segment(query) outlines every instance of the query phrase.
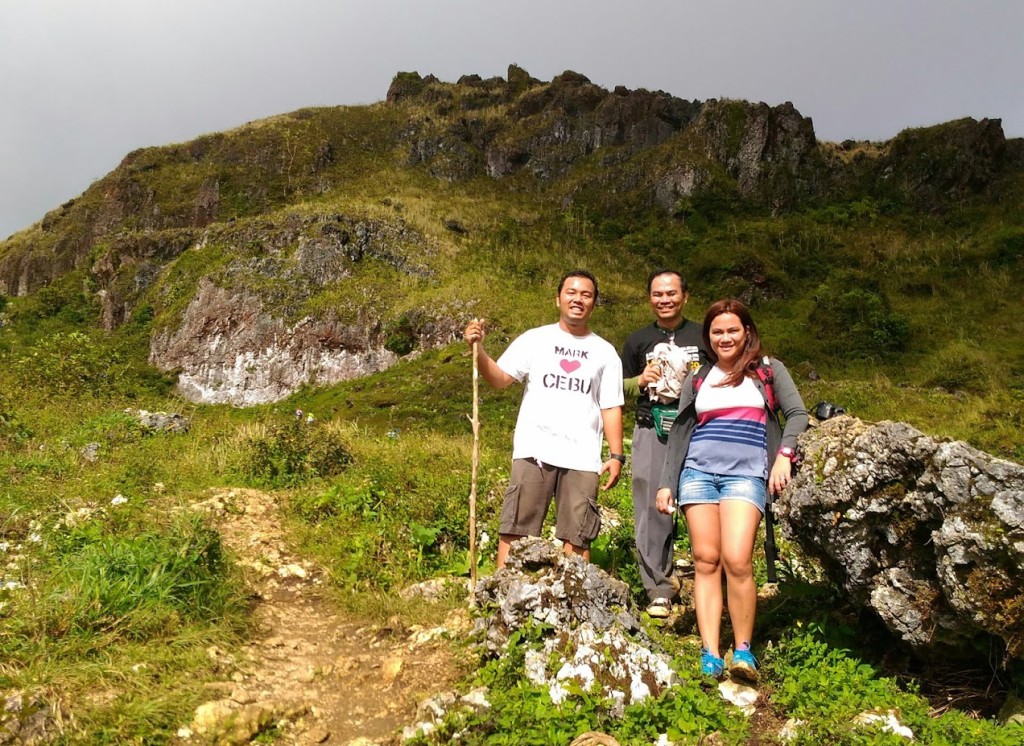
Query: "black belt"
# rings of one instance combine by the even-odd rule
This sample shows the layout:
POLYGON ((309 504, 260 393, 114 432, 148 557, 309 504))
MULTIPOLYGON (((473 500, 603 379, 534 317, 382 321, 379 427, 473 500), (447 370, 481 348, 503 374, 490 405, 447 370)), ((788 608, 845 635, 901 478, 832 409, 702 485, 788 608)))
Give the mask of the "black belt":
POLYGON ((652 428, 655 426, 653 415, 646 413, 636 413, 635 422, 638 427, 647 429, 652 428))

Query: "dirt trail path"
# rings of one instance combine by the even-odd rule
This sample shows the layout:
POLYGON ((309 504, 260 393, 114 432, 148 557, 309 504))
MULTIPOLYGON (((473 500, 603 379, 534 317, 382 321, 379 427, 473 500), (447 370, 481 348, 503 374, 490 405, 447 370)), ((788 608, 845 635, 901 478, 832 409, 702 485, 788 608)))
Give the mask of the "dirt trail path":
POLYGON ((457 639, 469 628, 466 613, 453 614, 442 627, 427 629, 414 625, 405 627, 397 617, 381 628, 340 614, 321 591, 323 571, 293 553, 285 542, 273 496, 252 489, 219 490, 193 508, 209 513, 220 528, 225 542, 246 570, 255 600, 252 612, 258 631, 253 641, 234 656, 215 648, 210 650, 225 679, 208 685, 211 700, 198 708, 192 723, 178 732, 181 743, 200 743, 219 737, 230 743, 246 743, 257 733, 275 727, 279 744, 380 744, 396 742, 395 732, 415 721, 417 706, 426 696, 450 688, 460 674, 453 662, 451 643, 444 634, 457 639))

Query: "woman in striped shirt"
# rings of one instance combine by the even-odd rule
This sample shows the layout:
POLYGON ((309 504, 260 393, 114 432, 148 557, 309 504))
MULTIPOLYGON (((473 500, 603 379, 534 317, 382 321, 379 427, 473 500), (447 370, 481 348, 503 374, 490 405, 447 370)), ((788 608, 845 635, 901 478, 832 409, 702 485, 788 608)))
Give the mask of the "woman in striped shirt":
POLYGON ((757 662, 751 650, 757 599, 752 560, 755 538, 769 492, 779 494, 790 482, 797 435, 807 427, 807 411, 787 369, 775 358, 764 358, 757 329, 745 305, 734 299, 714 302, 706 312, 703 327, 704 341, 712 367, 690 374, 680 399, 679 414, 669 436, 668 451, 657 497, 658 510, 668 513, 679 503, 686 517, 695 567, 694 598, 698 627, 703 643, 701 666, 704 673, 719 679, 725 672, 719 637, 723 604, 721 573, 725 571, 729 614, 735 636, 730 675, 750 681, 757 680, 757 662), (779 424, 778 410, 785 416, 785 432, 779 424), (768 367, 770 375, 758 373, 768 367))

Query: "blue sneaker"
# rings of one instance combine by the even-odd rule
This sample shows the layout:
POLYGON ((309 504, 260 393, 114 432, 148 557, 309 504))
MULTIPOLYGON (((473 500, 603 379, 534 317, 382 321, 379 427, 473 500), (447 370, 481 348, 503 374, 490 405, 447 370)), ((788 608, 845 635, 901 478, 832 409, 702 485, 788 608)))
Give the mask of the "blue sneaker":
POLYGON ((724 662, 723 658, 715 656, 706 649, 701 649, 701 672, 705 675, 710 676, 717 679, 721 678, 724 672, 724 662))
POLYGON ((756 683, 758 679, 758 663, 747 642, 738 649, 733 652, 729 669, 730 675, 734 678, 743 680, 750 683, 756 683))

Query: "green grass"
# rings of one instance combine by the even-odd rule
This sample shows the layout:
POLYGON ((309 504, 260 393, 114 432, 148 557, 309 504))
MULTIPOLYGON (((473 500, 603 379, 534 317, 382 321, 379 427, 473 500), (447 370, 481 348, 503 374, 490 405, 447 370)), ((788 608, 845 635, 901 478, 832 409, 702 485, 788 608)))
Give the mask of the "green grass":
MULTIPOLYGON (((370 619, 387 618, 397 588, 439 574, 467 575, 472 383, 464 344, 417 350, 415 331, 430 325, 456 332, 472 317, 488 320, 487 350, 496 357, 523 329, 555 321, 555 282, 573 265, 594 270, 602 290, 592 327, 617 346, 649 317, 644 281, 654 267, 678 267, 691 283, 687 316, 698 321, 707 303, 730 294, 749 302, 768 350, 788 363, 808 405, 829 399, 865 420, 903 420, 934 436, 963 439, 998 456, 1024 462, 1024 323, 1017 280, 1024 266, 1024 179, 1011 173, 998 199, 973 198, 922 213, 897 194, 852 192, 775 216, 740 197, 735 182, 686 135, 634 156, 615 146, 580 159, 564 179, 540 183, 525 171, 507 179, 441 180, 423 168, 406 168, 411 143, 402 134, 410 120, 443 134, 457 123, 468 156, 478 158, 481 138, 506 117, 507 107, 485 93, 434 83, 440 103, 303 110, 172 146, 135 151, 116 171, 34 227, 0 245, 0 263, 29 258, 55 275, 27 297, 0 297, 0 541, 7 545, 4 578, 20 584, 0 592, 0 684, 6 689, 34 686, 75 712, 67 742, 165 741, 202 697, 200 683, 214 675, 205 646, 232 646, 246 635, 239 581, 211 526, 179 512, 211 487, 246 485, 278 491, 289 533, 305 554, 327 567, 339 602, 370 619), (292 323, 308 315, 372 329, 370 341, 409 356, 381 374, 328 387, 306 386, 283 402, 243 410, 186 403, 172 394, 173 377, 147 365, 151 337, 176 327, 204 277, 223 288, 259 296, 266 312, 292 323), (379 255, 345 264, 345 277, 321 287, 297 270, 299 249, 325 237, 324 226, 372 225, 379 255), (652 204, 652 183, 682 165, 703 169, 708 189, 667 208, 652 204), (193 421, 188 435, 146 433, 124 409, 181 411, 193 421), (213 174, 219 179, 218 222, 202 229, 190 226, 200 185, 213 174), (126 318, 116 331, 99 331, 101 286, 126 318), (310 425, 293 417, 295 408, 315 414, 310 425)), ((914 685, 892 677, 858 637, 872 641, 825 580, 801 577, 802 561, 787 548, 787 590, 764 614, 766 695, 773 715, 809 721, 798 742, 889 743, 892 735, 850 731, 850 720, 861 708, 895 709, 923 743, 1012 742, 1019 732, 953 711, 936 718, 914 685)), ((690 686, 611 721, 606 705, 584 692, 567 709, 554 709, 544 692, 521 684, 515 658, 485 664, 477 676, 500 687, 491 721, 469 720, 467 742, 568 742, 582 727, 606 728, 626 743, 647 743, 666 730, 686 741, 717 730, 728 744, 749 738, 748 724, 706 688, 690 686)), ((478 524, 493 542, 479 549, 480 571, 490 571, 520 392, 483 389, 478 524)), ((594 559, 643 595, 632 552, 632 513, 628 479, 600 499, 623 518, 594 544, 594 559)), ((694 676, 694 640, 653 628, 686 677, 694 676)), ((551 119, 511 123, 501 142, 520 142, 549 131, 551 119)), ((745 110, 739 102, 722 102, 729 148, 736 148, 745 110)), ((1024 687, 1016 669, 998 672, 1004 689, 1024 687)), ((438 611, 410 604, 400 612, 427 619, 438 611)), ((942 131, 926 129, 902 138, 925 142, 942 131)))
MULTIPOLYGON (((275 486, 288 506, 286 526, 305 554, 329 568, 339 603, 372 618, 389 616, 395 588, 439 574, 467 575, 471 395, 464 349, 458 344, 402 363, 377 376, 322 389, 306 388, 283 403, 244 410, 188 404, 143 388, 127 400, 116 385, 81 397, 43 387, 35 398, 19 397, 6 385, 3 407, 7 447, 0 454, 0 470, 8 476, 0 490, 3 540, 27 546, 17 576, 27 589, 7 592, 0 630, 4 682, 11 687, 38 681, 49 687, 54 701, 75 702, 77 738, 110 743, 159 737, 187 720, 202 693, 194 684, 214 675, 203 649, 209 643, 230 647, 245 628, 237 606, 237 583, 210 530, 196 519, 174 518, 174 507, 195 499, 209 486, 241 484, 275 486), (182 411, 193 419, 188 435, 145 433, 124 410, 125 406, 182 411), (68 514, 95 515, 76 527, 66 527, 68 514), (296 407, 315 414, 312 425, 295 419, 296 407), (98 443, 96 462, 84 458, 82 448, 98 443), (333 455, 321 464, 314 445, 333 455), (122 506, 110 504, 117 494, 128 499, 122 506)), ((896 707, 924 743, 956 743, 966 737, 1012 742, 1012 731, 953 712, 935 720, 920 695, 863 664, 857 653, 820 645, 805 634, 803 609, 816 609, 824 629, 846 624, 827 612, 839 602, 812 585, 809 608, 798 594, 764 616, 764 637, 780 641, 779 653, 766 654, 765 685, 774 712, 808 718, 807 743, 820 736, 847 742, 885 743, 887 735, 849 735, 849 709, 857 707, 896 707), (813 697, 807 680, 825 664, 836 668, 813 697), (833 688, 839 679, 849 680, 849 694, 833 688)), ((471 724, 480 742, 499 742, 503 733, 523 732, 539 742, 585 727, 603 727, 626 743, 643 743, 654 730, 679 732, 685 739, 716 730, 737 744, 749 735, 745 721, 708 690, 692 687, 632 710, 624 721, 610 720, 605 703, 583 695, 567 710, 553 709, 544 692, 518 684, 496 697, 494 720, 471 724)), ((818 397, 838 400, 869 417, 901 411, 931 433, 944 427, 959 436, 974 422, 983 438, 983 408, 998 405, 991 392, 981 394, 899 386, 880 373, 861 381, 853 369, 848 380, 798 381, 809 404, 818 397)), ((478 509, 479 530, 495 538, 519 393, 482 391, 483 438, 478 509)), ((624 519, 595 544, 595 560, 642 592, 631 552, 632 527, 628 480, 600 498, 624 519)), ((692 641, 653 628, 652 632, 677 658, 681 674, 692 677, 695 653, 692 641)), ((493 568, 493 543, 480 548, 481 573, 493 568)), ((437 613, 423 607, 401 611, 420 619, 437 613)))

